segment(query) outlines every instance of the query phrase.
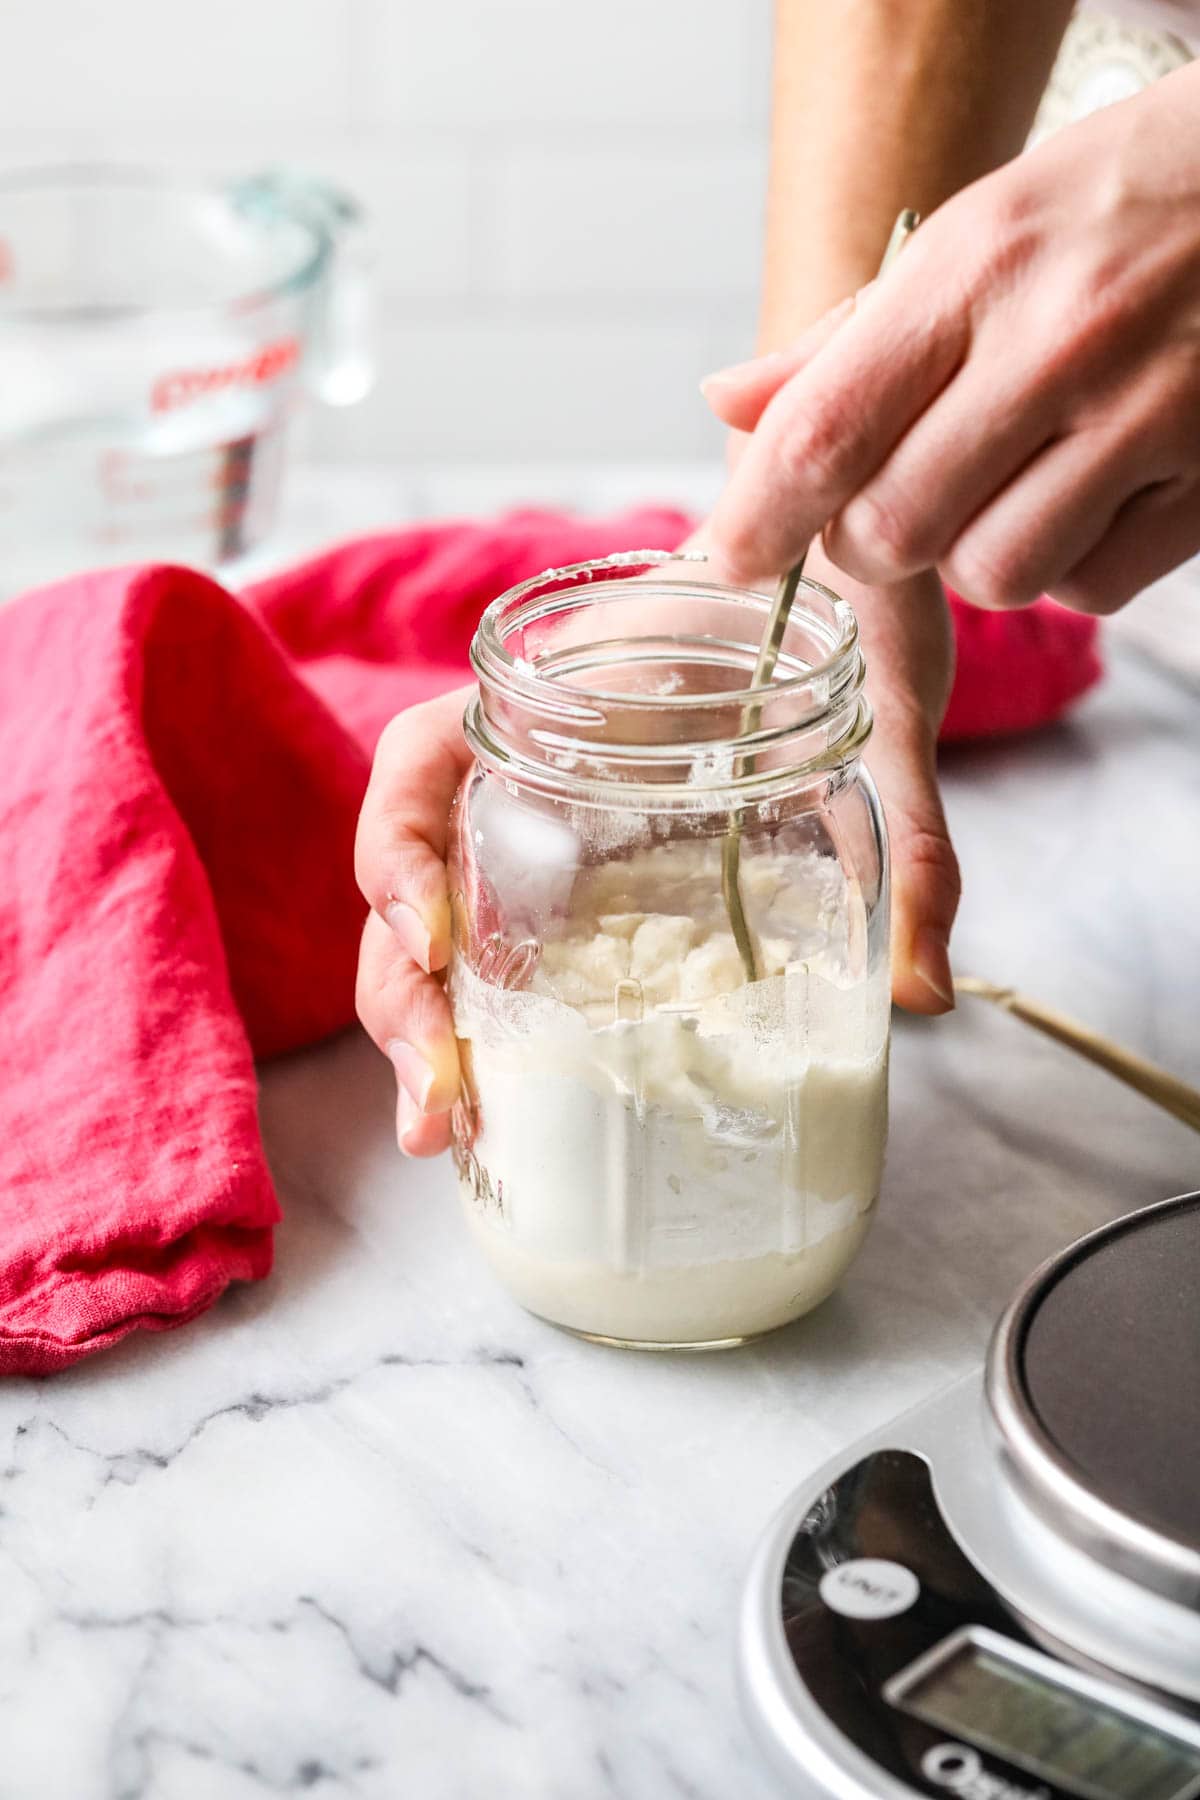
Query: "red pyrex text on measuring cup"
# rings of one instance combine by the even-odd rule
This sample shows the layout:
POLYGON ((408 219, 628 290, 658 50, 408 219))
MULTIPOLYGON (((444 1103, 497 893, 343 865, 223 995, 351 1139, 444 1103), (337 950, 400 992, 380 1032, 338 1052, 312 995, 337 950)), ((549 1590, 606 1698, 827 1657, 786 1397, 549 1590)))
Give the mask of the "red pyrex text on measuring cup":
POLYGON ((305 394, 341 406, 361 398, 373 381, 368 339, 369 284, 362 217, 352 201, 318 183, 277 172, 222 186, 115 167, 32 170, 0 179, 0 598, 72 570, 108 563, 166 559, 213 567, 237 558, 264 539, 275 519, 288 422, 305 394))

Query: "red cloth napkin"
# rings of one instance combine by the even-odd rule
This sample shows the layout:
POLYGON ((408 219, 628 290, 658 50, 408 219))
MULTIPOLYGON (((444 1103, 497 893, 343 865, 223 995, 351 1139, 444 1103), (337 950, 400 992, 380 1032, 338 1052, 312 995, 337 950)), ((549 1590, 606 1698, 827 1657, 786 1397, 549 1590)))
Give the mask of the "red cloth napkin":
MULTIPOLYGON (((204 1310, 231 1281, 267 1274, 278 1210, 258 1131, 254 1060, 304 1045, 349 1023, 362 906, 351 879, 351 841, 373 741, 392 712, 463 680, 467 646, 482 606, 509 585, 544 568, 624 548, 677 543, 688 522, 675 512, 644 512, 602 522, 523 513, 496 524, 431 525, 337 549, 236 599, 207 577, 171 566, 101 572, 30 595, 0 615, 0 1373, 48 1373, 137 1329, 168 1330, 204 1310)), ((986 615, 958 607, 959 675, 947 728, 953 737, 1017 729, 1054 716, 1098 675, 1090 623, 1044 604, 1020 615, 986 615)))

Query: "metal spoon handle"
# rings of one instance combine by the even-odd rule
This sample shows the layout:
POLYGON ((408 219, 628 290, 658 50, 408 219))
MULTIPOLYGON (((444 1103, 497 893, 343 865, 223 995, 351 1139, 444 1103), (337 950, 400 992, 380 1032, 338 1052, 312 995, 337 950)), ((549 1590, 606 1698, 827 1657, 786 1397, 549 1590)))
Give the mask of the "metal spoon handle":
MULTIPOLYGON (((760 972, 753 938, 747 922, 740 887, 740 852, 742 821, 740 810, 731 813, 722 846, 721 875, 723 898, 746 981, 755 982, 760 972)), ((792 607, 811 545, 806 545, 797 562, 779 579, 757 655, 751 683, 754 689, 766 687, 772 680, 792 607)), ((882 278, 921 220, 919 213, 910 209, 903 210, 894 223, 876 279, 882 278)), ((761 720, 762 699, 751 702, 743 709, 740 734, 744 737, 756 731, 761 720)), ((755 758, 746 758, 746 772, 753 772, 755 758)))
MULTIPOLYGON (((765 686, 772 678, 783 640, 790 611, 800 582, 810 546, 806 546, 796 564, 782 576, 777 586, 770 615, 761 640, 752 681, 753 687, 765 686)), ((893 226, 876 279, 882 279, 920 222, 920 214, 907 208, 899 214, 893 226)))

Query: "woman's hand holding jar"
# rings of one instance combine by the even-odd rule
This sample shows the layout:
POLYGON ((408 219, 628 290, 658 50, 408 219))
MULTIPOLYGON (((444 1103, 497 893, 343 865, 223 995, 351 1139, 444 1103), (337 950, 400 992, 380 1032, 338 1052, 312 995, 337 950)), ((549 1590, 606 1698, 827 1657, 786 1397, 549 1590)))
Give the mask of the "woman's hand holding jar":
MULTIPOLYGON (((356 862, 359 884, 372 909, 364 930, 358 985, 358 1012, 372 1039, 392 1058, 398 1078, 398 1138, 408 1155, 435 1155, 449 1147, 449 1111, 458 1093, 458 1060, 450 1011, 440 979, 450 956, 450 916, 445 861, 450 807, 471 759, 462 731, 463 712, 473 690, 466 687, 409 710, 392 721, 380 740, 360 823, 356 862)), ((958 874, 936 781, 935 748, 952 672, 952 641, 944 597, 935 576, 921 576, 888 591, 867 591, 837 573, 814 551, 809 573, 841 592, 856 607, 867 665, 867 691, 876 715, 869 760, 888 818, 892 858, 892 986, 896 1002, 916 1012, 941 1012, 951 1003, 947 944, 958 900, 958 874)))

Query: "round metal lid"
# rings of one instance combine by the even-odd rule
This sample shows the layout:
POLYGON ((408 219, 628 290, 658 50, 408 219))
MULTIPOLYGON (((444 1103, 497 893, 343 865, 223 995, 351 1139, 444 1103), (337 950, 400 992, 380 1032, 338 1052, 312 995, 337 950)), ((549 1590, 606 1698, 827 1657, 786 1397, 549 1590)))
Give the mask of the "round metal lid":
POLYGON ((1038 1269, 1016 1296, 997 1326, 989 1352, 985 1386, 988 1404, 1007 1474, 1028 1505, 1055 1531, 1107 1566, 1181 1603, 1200 1609, 1200 1194, 1190 1194, 1130 1214, 1082 1238, 1038 1269))

